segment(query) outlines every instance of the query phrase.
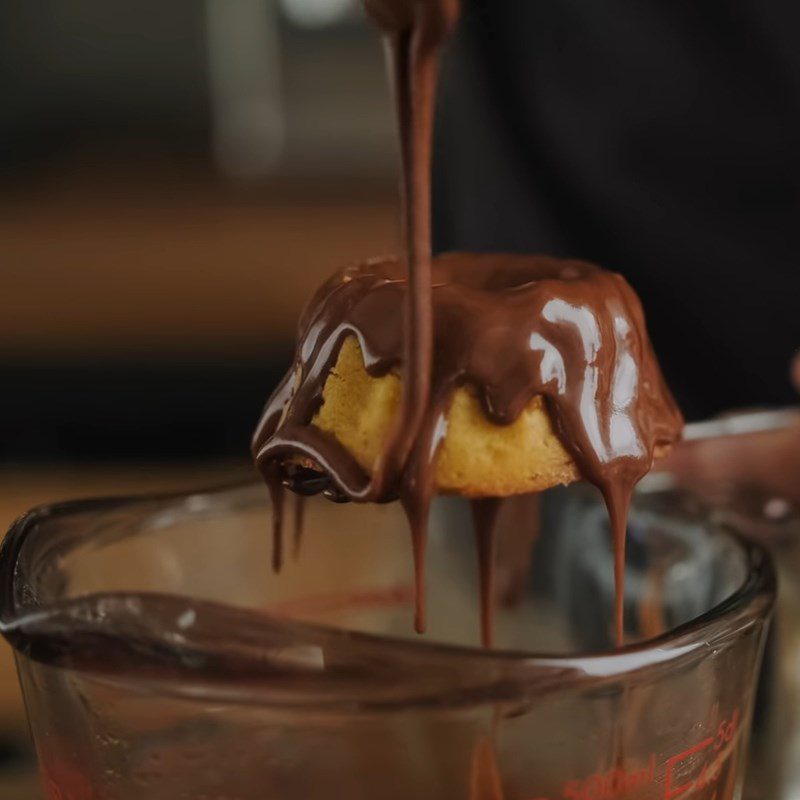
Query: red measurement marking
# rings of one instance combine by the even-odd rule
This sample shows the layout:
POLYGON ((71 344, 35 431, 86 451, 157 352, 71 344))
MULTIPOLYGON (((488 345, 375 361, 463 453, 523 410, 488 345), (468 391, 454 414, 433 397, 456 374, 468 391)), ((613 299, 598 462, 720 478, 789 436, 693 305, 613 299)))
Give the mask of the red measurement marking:
POLYGON ((665 780, 664 800, 673 800, 692 790, 705 787, 714 781, 720 775, 724 758, 709 763, 704 761, 697 776, 678 786, 673 786, 676 768, 684 762, 706 751, 718 753, 728 744, 732 742, 738 730, 740 712, 737 708, 733 713, 730 720, 724 720, 719 724, 716 734, 689 748, 672 756, 667 762, 665 780))
POLYGON ((565 800, 610 800, 614 798, 622 797, 635 790, 653 783, 655 779, 655 754, 651 754, 646 765, 640 769, 630 770, 620 767, 605 773, 595 773, 583 779, 569 781, 563 785, 561 796, 565 800))
POLYGON ((695 787, 697 781, 691 780, 679 786, 673 788, 672 784, 673 778, 673 772, 676 766, 683 761, 704 750, 711 746, 714 741, 714 737, 710 737, 692 747, 673 756, 668 760, 666 771, 664 800, 671 800, 695 787))
POLYGON ((40 751, 39 756, 41 773, 47 800, 104 800, 104 796, 81 770, 65 759, 56 757, 44 756, 40 751))
MULTIPOLYGON (((719 778, 726 763, 735 753, 734 745, 740 722, 740 709, 735 709, 729 719, 720 722, 714 735, 672 756, 667 760, 663 778, 664 791, 663 800, 676 800, 691 791, 708 787, 719 778), (687 773, 693 773, 693 777, 687 779, 687 773), (685 781, 679 785, 674 784, 679 780, 685 781)), ((630 770, 620 767, 605 773, 596 773, 582 779, 570 780, 564 784, 560 793, 554 797, 534 796, 525 800, 621 800, 635 792, 637 797, 642 788, 649 785, 661 784, 656 769, 656 754, 649 755, 646 765, 639 769, 630 770)), ((712 718, 718 713, 715 707, 712 718)))

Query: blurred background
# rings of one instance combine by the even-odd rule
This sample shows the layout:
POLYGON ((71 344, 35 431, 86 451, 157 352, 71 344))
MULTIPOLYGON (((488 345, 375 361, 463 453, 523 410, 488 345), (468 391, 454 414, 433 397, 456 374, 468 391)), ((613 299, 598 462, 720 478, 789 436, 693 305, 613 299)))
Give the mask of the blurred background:
MULTIPOLYGON (((252 477, 248 440, 266 398, 290 360, 296 319, 311 290, 331 271, 351 261, 396 250, 396 153, 394 123, 378 37, 368 34, 358 0, 38 0, 3 0, 0 17, 0 529, 32 505, 83 496, 185 488, 252 477)), ((506 2, 476 2, 462 19, 455 47, 461 80, 444 81, 443 121, 452 133, 434 175, 442 211, 435 232, 438 246, 546 251, 596 260, 628 274, 644 301, 656 350, 688 418, 704 418, 732 406, 797 403, 787 366, 796 349, 798 154, 797 65, 792 4, 618 4, 506 2)), ((0 799, 38 796, 10 651, 0 643, 0 799)), ((796 488, 797 448, 794 439, 772 460, 796 488)), ((738 451, 713 463, 762 465, 738 451)))
POLYGON ((378 37, 364 35, 362 17, 351 0, 176 0, 168 4, 54 0, 42 3, 13 2, 0 4, 0 178, 0 267, 3 280, 0 350, 5 378, 0 449, 5 461, 241 457, 267 392, 288 361, 295 320, 310 289, 339 265, 394 248, 394 147, 391 115, 378 37))
MULTIPOLYGON (((321 278, 348 261, 395 250, 395 150, 392 115, 379 40, 369 34, 356 0, 118 0, 110 4, 101 0, 8 0, 0 5, 0 292, 0 420, 0 527, 34 504, 87 495, 178 488, 249 476, 248 440, 266 397, 290 359, 295 321, 308 294, 321 278)), ((0 656, 0 766, 19 766, 22 783, 29 781, 23 718, 9 652, 0 656)), ((0 797, 21 798, 26 790, 14 782, 0 785, 0 797)))

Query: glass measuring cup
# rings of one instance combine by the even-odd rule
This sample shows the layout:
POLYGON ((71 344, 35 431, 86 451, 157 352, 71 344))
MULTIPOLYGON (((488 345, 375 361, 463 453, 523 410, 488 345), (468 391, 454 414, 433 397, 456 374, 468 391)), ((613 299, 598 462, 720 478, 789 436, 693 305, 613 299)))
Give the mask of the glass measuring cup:
POLYGON ((600 800, 604 798, 739 798, 756 678, 775 586, 768 557, 707 518, 688 497, 672 492, 639 492, 631 518, 626 597, 629 647, 611 653, 612 568, 606 518, 594 493, 577 487, 548 497, 539 534, 531 548, 514 548, 534 519, 530 513, 514 513, 503 523, 513 536, 499 547, 501 587, 495 653, 476 648, 479 632, 474 549, 465 509, 453 499, 434 506, 429 553, 429 635, 413 635, 410 542, 397 507, 336 506, 319 499, 307 502, 300 559, 289 558, 280 576, 270 574, 268 503, 263 486, 248 486, 186 496, 79 502, 34 511, 14 525, 0 557, 2 631, 13 646, 48 799, 59 800, 315 798, 514 800, 600 800))
POLYGON ((773 554, 779 578, 780 590, 758 691, 745 797, 755 800, 764 797, 786 800, 800 796, 800 683, 797 666, 800 649, 800 407, 778 409, 741 411, 686 426, 684 441, 662 467, 667 473, 649 477, 663 486, 690 487, 694 495, 703 499, 716 518, 736 528, 740 533, 763 544, 773 554))

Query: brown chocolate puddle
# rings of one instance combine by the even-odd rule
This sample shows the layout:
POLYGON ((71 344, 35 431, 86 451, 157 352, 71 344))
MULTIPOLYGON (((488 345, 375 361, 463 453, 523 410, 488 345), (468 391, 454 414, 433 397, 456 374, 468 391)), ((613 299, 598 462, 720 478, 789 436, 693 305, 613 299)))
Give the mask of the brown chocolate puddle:
MULTIPOLYGON (((558 435, 584 477, 600 489, 608 506, 615 547, 617 641, 622 642, 624 544, 627 513, 633 486, 650 468, 657 448, 678 438, 683 420, 662 378, 648 338, 638 298, 622 277, 582 262, 539 256, 452 253, 430 259, 430 180, 431 134, 439 47, 457 17, 456 0, 367 0, 367 11, 384 32, 396 98, 402 157, 402 211, 404 259, 377 259, 340 271, 317 291, 300 319, 295 365, 269 400, 253 439, 253 454, 273 498, 274 567, 279 570, 283 556, 283 485, 302 495, 324 491, 331 499, 380 502, 400 498, 412 531, 417 594, 416 629, 425 630, 425 549, 436 454, 446 432, 446 415, 452 391, 465 384, 474 388, 488 418, 500 425, 512 422, 535 395, 544 395, 558 435), (382 454, 369 475, 336 439, 309 424, 322 401, 322 388, 346 337, 357 336, 370 374, 378 376, 394 369, 403 375, 400 406, 382 454)), ((478 500, 473 505, 480 554, 484 644, 491 642, 493 531, 498 501, 478 500)))

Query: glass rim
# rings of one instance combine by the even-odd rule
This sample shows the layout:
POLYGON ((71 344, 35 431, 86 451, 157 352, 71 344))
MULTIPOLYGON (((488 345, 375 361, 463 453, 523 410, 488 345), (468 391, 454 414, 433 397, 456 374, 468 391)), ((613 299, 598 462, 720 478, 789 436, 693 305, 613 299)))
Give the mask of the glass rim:
MULTIPOLYGON (((34 508, 14 522, 0 548, 0 631, 18 654, 26 658, 159 694, 298 709, 380 711, 418 707, 445 708, 514 701, 575 685, 600 685, 693 663, 715 648, 726 646, 768 619, 774 605, 776 582, 772 560, 761 546, 745 539, 728 523, 720 526, 704 511, 703 520, 723 529, 744 555, 746 575, 739 589, 701 615, 654 638, 609 651, 560 654, 474 648, 419 639, 402 639, 286 619, 260 609, 236 607, 185 595, 149 592, 100 592, 41 605, 27 563, 40 549, 39 560, 58 556, 41 525, 81 513, 101 517, 125 511, 191 510, 199 504, 265 492, 259 483, 225 484, 201 491, 77 500, 34 508), (191 610, 192 628, 185 629, 176 622, 191 610)), ((71 543, 91 540, 91 532, 73 536, 71 543)), ((231 504, 230 514, 242 508, 231 504)))

